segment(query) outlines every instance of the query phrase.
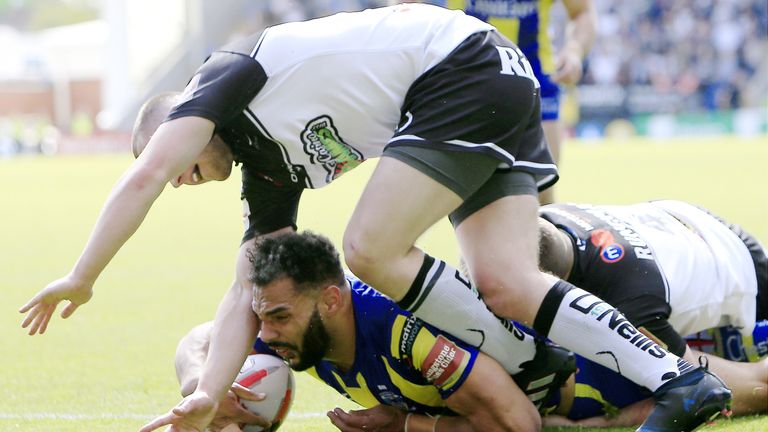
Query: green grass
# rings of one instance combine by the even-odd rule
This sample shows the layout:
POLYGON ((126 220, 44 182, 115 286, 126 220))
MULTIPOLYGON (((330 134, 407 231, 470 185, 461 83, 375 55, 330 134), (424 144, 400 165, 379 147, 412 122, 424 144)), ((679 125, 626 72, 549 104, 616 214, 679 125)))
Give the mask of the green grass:
MULTIPOLYGON (((110 188, 132 159, 126 155, 77 157, 24 157, 0 161, 0 332, 0 431, 136 431, 144 422, 179 401, 172 363, 176 342, 191 326, 211 318, 218 302, 231 282, 234 259, 242 229, 238 179, 194 188, 185 187, 163 195, 135 237, 121 251, 97 283, 93 299, 66 322, 55 316, 46 336, 29 338, 19 327, 22 316, 15 310, 48 282, 66 273, 80 252, 110 188)), ((652 198, 673 198, 693 201, 744 227, 768 244, 768 138, 748 140, 731 139, 668 143, 571 143, 566 147, 559 190, 560 200, 597 203, 629 203, 652 198)), ((337 243, 373 163, 367 163, 325 189, 306 192, 300 213, 299 226, 324 233, 337 243)), ((297 400, 283 431, 313 431, 334 430, 321 414, 337 405, 351 409, 353 405, 308 377, 298 376, 297 400)), ((448 223, 441 222, 421 239, 420 244, 432 253, 454 263, 459 255, 448 223)), ((746 432, 768 431, 768 416, 723 422, 711 431, 746 432)))

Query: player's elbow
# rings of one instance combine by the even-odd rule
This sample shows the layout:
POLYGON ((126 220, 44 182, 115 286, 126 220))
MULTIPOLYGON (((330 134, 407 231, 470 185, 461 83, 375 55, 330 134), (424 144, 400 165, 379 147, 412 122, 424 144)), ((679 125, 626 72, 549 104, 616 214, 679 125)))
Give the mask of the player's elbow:
POLYGON ((136 161, 123 179, 125 181, 136 190, 141 190, 150 189, 148 190, 162 189, 169 180, 170 176, 166 171, 152 164, 136 161))
POLYGON ((509 410, 509 413, 505 413, 504 420, 504 430, 524 432, 536 432, 541 430, 542 426, 542 420, 540 415, 536 408, 531 404, 525 404, 525 405, 514 410, 509 410))

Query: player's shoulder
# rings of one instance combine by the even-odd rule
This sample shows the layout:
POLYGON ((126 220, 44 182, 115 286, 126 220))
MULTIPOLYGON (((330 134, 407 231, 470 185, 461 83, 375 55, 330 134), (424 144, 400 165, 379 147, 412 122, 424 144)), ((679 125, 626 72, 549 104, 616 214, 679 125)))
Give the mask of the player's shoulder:
POLYGON ((385 325, 389 322, 393 321, 396 316, 406 313, 393 300, 369 285, 352 275, 348 273, 346 277, 351 289, 352 299, 356 317, 360 318, 359 320, 358 327, 364 329, 372 329, 377 332, 377 326, 385 325))
POLYGON ((358 303, 365 307, 370 307, 367 305, 390 304, 397 305, 394 301, 374 288, 350 273, 346 273, 346 279, 350 286, 353 297, 356 301, 356 307, 358 303))

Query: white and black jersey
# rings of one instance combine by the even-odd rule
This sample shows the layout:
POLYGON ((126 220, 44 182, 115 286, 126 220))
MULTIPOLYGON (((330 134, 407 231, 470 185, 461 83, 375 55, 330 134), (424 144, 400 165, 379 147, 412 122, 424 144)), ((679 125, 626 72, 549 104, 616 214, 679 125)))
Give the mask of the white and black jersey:
POLYGON ((730 325, 740 329, 744 335, 750 335, 755 324, 759 289, 765 292, 768 274, 757 274, 758 258, 765 265, 765 253, 761 250, 762 258, 753 257, 742 239, 728 226, 702 209, 680 201, 665 200, 624 206, 598 206, 574 204, 555 204, 542 207, 540 215, 570 235, 574 245, 574 265, 568 281, 604 299, 625 314, 635 325, 645 327, 665 343, 674 354, 681 355, 685 346, 682 336, 711 328, 730 325))
POLYGON ((472 69, 455 73, 443 87, 463 85, 450 91, 460 96, 470 92, 494 106, 478 108, 475 101, 438 99, 422 104, 424 92, 441 87, 445 74, 428 75, 452 55, 475 56, 487 64, 493 60, 493 73, 506 80, 527 81, 525 99, 525 110, 532 110, 534 96, 538 104, 538 84, 527 62, 511 42, 506 46, 491 45, 481 40, 457 49, 473 35, 492 33, 493 27, 461 12, 423 4, 406 4, 351 13, 343 13, 304 22, 282 24, 214 51, 192 78, 168 119, 190 116, 206 117, 216 124, 216 132, 230 146, 243 171, 243 197, 250 213, 246 237, 293 225, 302 189, 323 187, 366 159, 380 156, 387 144, 442 145, 456 150, 489 152, 500 160, 500 164, 533 172, 544 183, 556 181, 556 170, 542 137, 530 138, 531 146, 522 146, 521 133, 506 133, 517 123, 529 123, 507 115, 506 107, 517 107, 507 94, 498 96, 477 84, 470 88, 472 69), (504 128, 506 134, 478 135, 473 131, 492 131, 504 128), (472 130, 463 134, 455 125, 472 123, 472 130), (448 105, 450 110, 437 112, 430 105, 448 105), (435 130, 447 130, 451 136, 436 136, 435 130), (440 129, 446 123, 455 129, 440 129), (477 120, 483 112, 493 113, 477 120))

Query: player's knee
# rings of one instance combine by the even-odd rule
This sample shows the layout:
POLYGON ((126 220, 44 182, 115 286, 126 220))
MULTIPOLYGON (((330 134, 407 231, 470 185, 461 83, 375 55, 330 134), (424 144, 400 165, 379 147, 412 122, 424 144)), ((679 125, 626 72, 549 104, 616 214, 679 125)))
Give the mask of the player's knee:
POLYGON ((531 283, 522 278, 505 278, 494 275, 480 275, 474 279, 475 285, 478 290, 481 294, 484 302, 495 314, 508 319, 515 319, 521 321, 527 321, 528 316, 526 311, 530 309, 529 300, 529 291, 531 283))
POLYGON ((352 233, 347 232, 344 236, 342 244, 345 262, 350 271, 363 280, 369 280, 372 275, 375 274, 378 260, 376 256, 376 251, 365 242, 360 240, 360 237, 352 233))

